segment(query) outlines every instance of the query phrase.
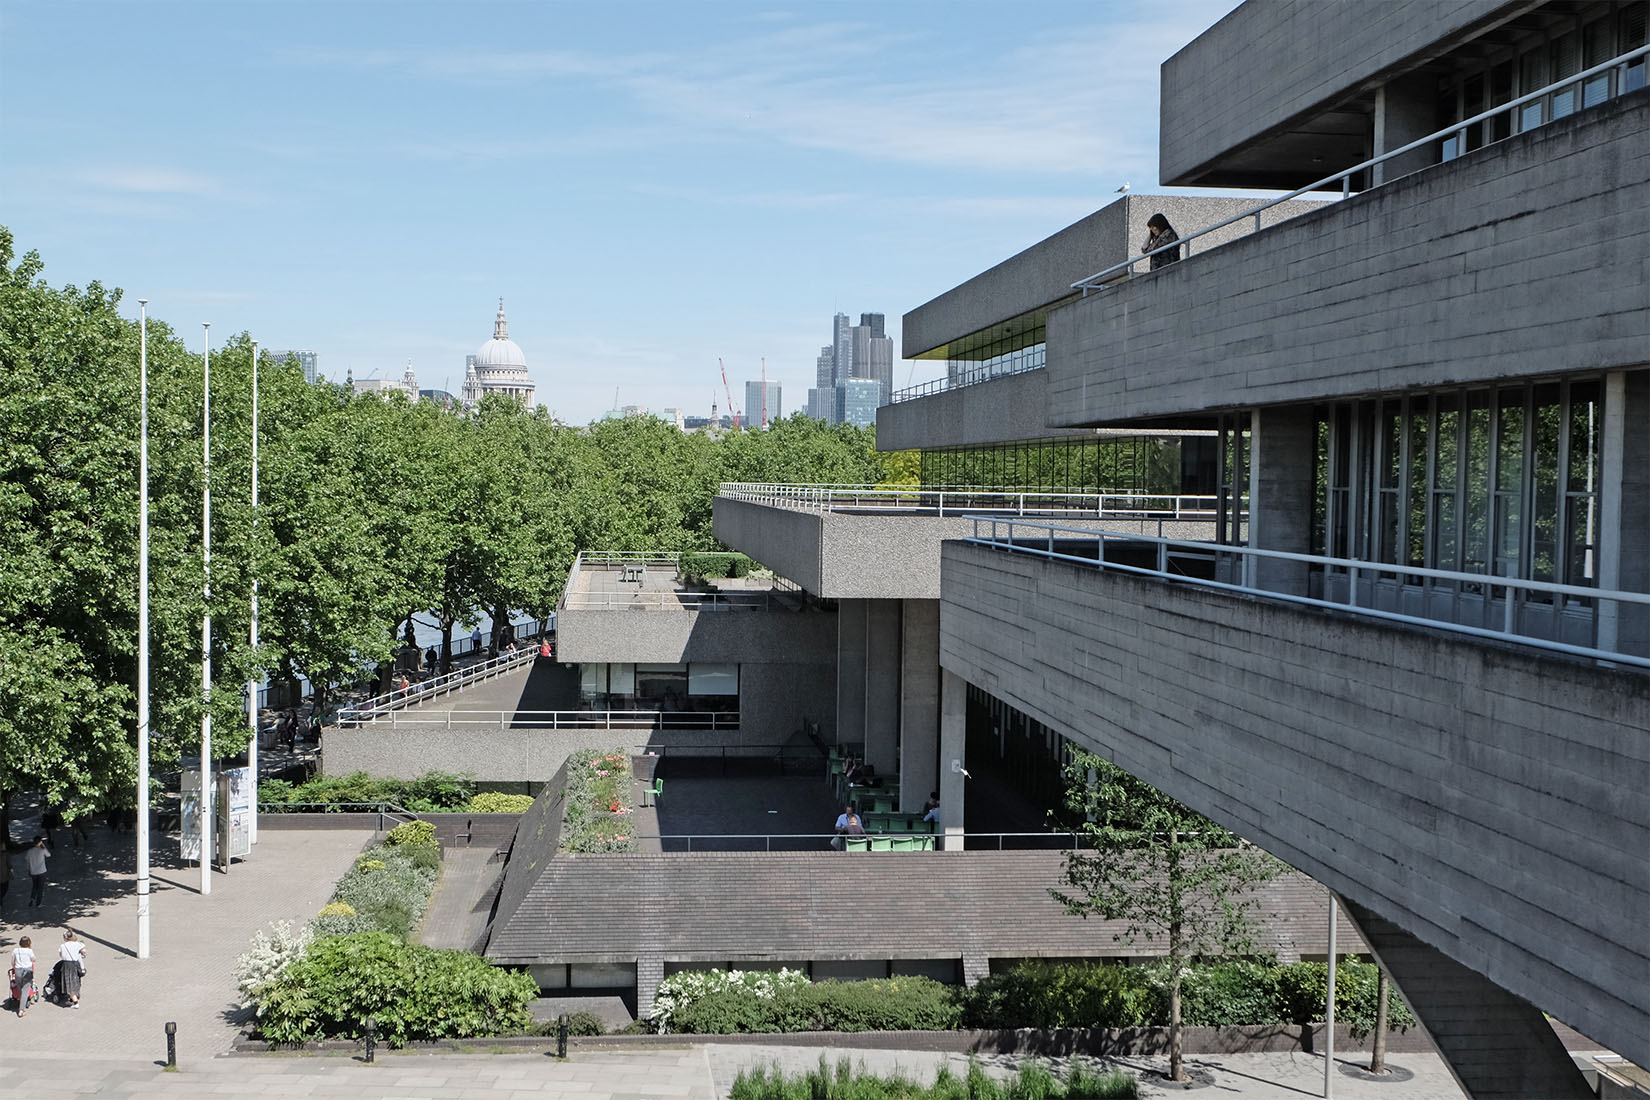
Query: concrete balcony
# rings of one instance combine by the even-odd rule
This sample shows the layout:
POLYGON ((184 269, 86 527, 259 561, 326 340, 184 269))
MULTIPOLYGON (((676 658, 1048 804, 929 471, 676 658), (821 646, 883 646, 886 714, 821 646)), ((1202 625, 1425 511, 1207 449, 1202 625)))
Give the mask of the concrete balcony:
POLYGON ((1513 378, 1643 367, 1650 358, 1650 280, 1644 258, 1650 251, 1650 93, 1641 91, 1422 171, 1128 282, 1049 309, 1047 327, 1049 424, 1075 427, 1513 378))
POLYGON ((943 668, 1052 727, 1274 853, 1442 956, 1414 980, 1456 964, 1489 981, 1461 1002, 1462 983, 1416 1010, 1458 1066, 1473 1066, 1482 1094, 1559 1095, 1506 1080, 1541 1019, 1517 1007, 1519 997, 1643 1065, 1650 1057, 1650 958, 1643 917, 1650 909, 1650 677, 1643 672, 1436 632, 962 542, 945 545, 940 647, 943 668), (1496 987, 1510 992, 1504 1019, 1485 1032, 1480 1006, 1496 987), (1506 1022, 1523 1011, 1524 1032, 1506 1022))

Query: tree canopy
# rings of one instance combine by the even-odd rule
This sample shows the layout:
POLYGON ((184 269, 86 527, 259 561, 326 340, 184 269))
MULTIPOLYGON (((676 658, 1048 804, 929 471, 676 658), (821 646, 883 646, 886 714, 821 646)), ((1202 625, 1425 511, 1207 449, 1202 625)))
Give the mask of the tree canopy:
MULTIPOLYGON (((306 383, 297 364, 262 358, 258 373, 260 507, 250 507, 253 341, 242 333, 215 342, 211 355, 212 665, 215 751, 229 757, 245 747, 244 684, 259 674, 307 677, 316 684, 344 681, 393 652, 397 624, 428 609, 452 624, 516 608, 544 618, 554 607, 578 549, 714 550, 710 501, 724 480, 878 483, 891 469, 869 430, 827 425, 797 414, 763 431, 688 435, 653 417, 632 417, 572 428, 507 398, 490 396, 469 416, 393 394, 355 396, 342 386, 306 383), (249 647, 249 606, 253 578, 258 581, 260 646, 249 647)), ((135 801, 139 395, 139 326, 117 312, 122 293, 99 285, 50 287, 38 253, 16 256, 10 231, 0 226, 0 667, 0 793, 34 787, 72 811, 135 801)), ((152 754, 161 768, 193 749, 201 712, 202 361, 162 319, 148 322, 152 754)))

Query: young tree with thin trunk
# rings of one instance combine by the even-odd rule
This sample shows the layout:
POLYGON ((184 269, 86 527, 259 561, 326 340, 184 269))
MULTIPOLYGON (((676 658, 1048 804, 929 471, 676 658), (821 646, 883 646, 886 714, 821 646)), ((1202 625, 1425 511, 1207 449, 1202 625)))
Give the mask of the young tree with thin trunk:
POLYGON ((1067 767, 1067 806, 1084 818, 1079 827, 1090 847, 1067 854, 1064 890, 1050 891, 1071 913, 1125 924, 1115 937, 1120 943, 1156 945, 1162 950, 1170 994, 1170 1081, 1185 1082, 1182 1045, 1181 982, 1191 963, 1199 957, 1253 954, 1255 945, 1254 912, 1260 904, 1257 888, 1283 871, 1282 863, 1098 756, 1080 752, 1067 767))

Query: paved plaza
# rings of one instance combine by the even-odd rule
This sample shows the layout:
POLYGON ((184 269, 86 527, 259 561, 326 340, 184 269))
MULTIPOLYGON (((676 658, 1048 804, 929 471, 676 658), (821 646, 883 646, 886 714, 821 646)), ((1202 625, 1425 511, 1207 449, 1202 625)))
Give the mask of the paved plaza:
MULTIPOLYGON (((88 971, 81 1010, 40 1003, 23 1018, 0 1014, 0 1100, 31 1100, 88 1095, 123 1098, 292 1097, 345 1100, 546 1097, 610 1100, 662 1097, 720 1100, 741 1067, 777 1063, 790 1071, 817 1065, 822 1048, 802 1045, 705 1044, 614 1050, 579 1049, 564 1063, 544 1053, 398 1053, 381 1049, 378 1065, 365 1065, 358 1054, 233 1055, 228 1052, 245 1015, 234 1007, 232 965, 253 932, 274 920, 312 917, 372 834, 364 830, 263 830, 253 858, 214 876, 211 895, 199 894, 199 870, 178 864, 174 839, 160 838, 155 845, 150 960, 135 959, 136 923, 131 836, 98 827, 83 850, 60 834, 45 906, 29 910, 25 892, 14 888, 5 901, 0 949, 7 953, 21 934, 30 934, 43 958, 52 958, 66 924, 88 943, 88 971), (164 1022, 177 1021, 180 1072, 164 1072, 164 1022)), ((1190 1057, 1188 1063, 1222 1096, 1278 1100, 1320 1095, 1323 1061, 1311 1055, 1190 1057)), ((1461 1095, 1436 1056, 1405 1054, 1391 1059, 1402 1073, 1382 1083, 1357 1079, 1350 1058, 1336 1075, 1335 1095, 1343 1100, 1454 1100, 1461 1095)), ((879 1073, 897 1068, 928 1078, 942 1062, 965 1070, 966 1056, 918 1051, 826 1050, 830 1062, 845 1055, 879 1073)), ((478 861, 453 866, 461 881, 448 884, 455 899, 486 872, 478 861)), ((1128 1058, 1112 1063, 1145 1072, 1162 1067, 1163 1058, 1128 1058)), ((449 914, 451 933, 461 933, 474 918, 464 904, 449 914)), ((993 1072, 1011 1072, 1018 1058, 992 1055, 980 1061, 993 1072)), ((14 836, 28 835, 31 821, 14 822, 14 836)), ((1148 1084, 1149 1097, 1179 1092, 1148 1084)))

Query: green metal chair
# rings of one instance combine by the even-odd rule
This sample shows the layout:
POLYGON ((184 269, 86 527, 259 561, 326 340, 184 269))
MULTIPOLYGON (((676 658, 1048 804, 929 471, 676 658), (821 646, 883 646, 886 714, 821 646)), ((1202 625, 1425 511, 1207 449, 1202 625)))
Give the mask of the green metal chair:
POLYGON ((869 838, 871 843, 870 850, 874 852, 881 851, 889 851, 893 850, 892 846, 895 838, 884 835, 878 835, 869 838))
POLYGON ((892 796, 881 795, 872 797, 872 811, 879 813, 892 813, 895 809, 895 801, 892 796))
POLYGON ((870 850, 871 842, 871 837, 845 837, 845 850, 849 852, 860 852, 870 850))
POLYGON ((898 814, 891 814, 887 819, 886 832, 897 834, 910 833, 910 822, 905 816, 898 814))
POLYGON ((663 789, 663 780, 656 777, 650 786, 644 786, 642 790, 644 808, 650 804, 656 806, 663 789))

